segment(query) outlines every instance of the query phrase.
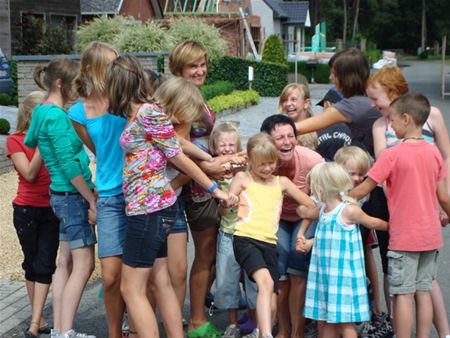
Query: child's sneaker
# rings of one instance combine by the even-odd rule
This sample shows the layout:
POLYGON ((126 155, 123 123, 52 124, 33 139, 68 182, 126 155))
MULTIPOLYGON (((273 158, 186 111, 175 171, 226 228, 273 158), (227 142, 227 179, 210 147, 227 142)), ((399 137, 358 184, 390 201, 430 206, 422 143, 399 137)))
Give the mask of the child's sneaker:
POLYGON ((240 331, 236 324, 230 324, 226 329, 224 334, 223 334, 222 338, 239 338, 240 336, 240 331))
POLYGON ((249 318, 247 321, 239 325, 240 332, 244 335, 252 333, 256 327, 256 324, 253 320, 249 318))
POLYGON ((94 335, 90 335, 83 333, 78 333, 72 329, 68 331, 64 334, 57 337, 60 338, 96 338, 96 336, 94 335))
POLYGON ((50 337, 52 338, 56 338, 60 336, 60 333, 58 329, 51 329, 50 333, 50 337))
POLYGON ((257 328, 255 328, 251 333, 244 336, 241 338, 259 338, 259 329, 257 328))

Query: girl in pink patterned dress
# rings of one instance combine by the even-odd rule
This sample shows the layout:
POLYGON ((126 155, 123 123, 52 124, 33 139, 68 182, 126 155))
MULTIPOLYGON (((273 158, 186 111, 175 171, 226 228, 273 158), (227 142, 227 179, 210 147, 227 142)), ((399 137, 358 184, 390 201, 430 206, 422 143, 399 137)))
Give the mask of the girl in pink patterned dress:
MULTIPOLYGON (((112 63, 107 76, 109 92, 110 111, 116 115, 127 116, 128 123, 120 139, 121 145, 125 152, 125 161, 123 175, 123 188, 128 219, 124 246, 121 291, 138 334, 142 338, 159 337, 158 327, 154 312, 146 296, 148 278, 152 278, 156 289, 155 296, 168 336, 173 337, 183 337, 181 311, 171 284, 167 266, 167 236, 177 215, 176 195, 170 185, 170 180, 166 174, 166 165, 170 163, 192 177, 216 198, 227 200, 228 195, 219 190, 216 183, 211 181, 182 151, 171 122, 161 107, 147 97, 145 76, 142 68, 137 59, 129 55, 119 57, 112 63)), ((195 106, 191 109, 200 109, 195 106)))

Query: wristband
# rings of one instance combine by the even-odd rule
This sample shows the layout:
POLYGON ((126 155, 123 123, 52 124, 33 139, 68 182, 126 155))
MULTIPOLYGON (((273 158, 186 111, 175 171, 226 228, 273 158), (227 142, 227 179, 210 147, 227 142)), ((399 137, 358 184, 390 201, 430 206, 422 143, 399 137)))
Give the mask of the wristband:
POLYGON ((211 194, 217 187, 218 189, 218 185, 214 180, 212 186, 208 189, 206 191, 211 194))

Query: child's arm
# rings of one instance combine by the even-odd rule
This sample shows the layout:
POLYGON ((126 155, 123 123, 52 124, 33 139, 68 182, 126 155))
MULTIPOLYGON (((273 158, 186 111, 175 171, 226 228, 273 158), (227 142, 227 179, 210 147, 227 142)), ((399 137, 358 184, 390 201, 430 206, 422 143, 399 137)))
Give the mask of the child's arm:
POLYGON ((306 239, 304 235, 309 228, 311 224, 311 220, 309 219, 303 219, 300 227, 296 236, 296 250, 303 253, 307 253, 311 249, 313 242, 314 241, 310 239, 306 239))
POLYGON ((191 178, 188 176, 181 173, 171 180, 171 183, 170 183, 173 190, 176 190, 191 181, 191 178))
POLYGON ((377 182, 376 182, 368 176, 364 181, 352 190, 349 192, 348 196, 357 199, 355 200, 359 200, 361 199, 368 194, 377 186, 377 182))
POLYGON ((306 219, 317 220, 319 217, 320 212, 320 208, 319 206, 309 207, 302 205, 301 205, 296 209, 297 213, 301 218, 306 219))
POLYGON ((369 229, 373 229, 377 230, 388 231, 388 223, 385 221, 378 218, 367 215, 360 207, 354 204, 350 204, 345 206, 342 213, 342 218, 345 223, 350 224, 360 224, 369 229))
POLYGON ((193 144, 189 141, 182 137, 177 135, 177 137, 179 141, 184 153, 190 157, 197 160, 202 161, 207 161, 209 162, 213 160, 212 156, 198 147, 193 144))
POLYGON ((313 200, 306 194, 302 191, 289 179, 287 177, 281 176, 280 179, 280 184, 283 192, 286 193, 300 204, 309 207, 315 207, 315 204, 313 200))
POLYGON ((71 122, 78 136, 91 152, 96 156, 96 150, 94 145, 89 135, 85 126, 85 125, 79 123, 71 119, 71 122))
POLYGON ((375 158, 378 159, 380 155, 386 148, 387 147, 386 142, 386 136, 385 134, 386 130, 385 119, 384 117, 380 117, 380 118, 376 120, 372 127, 372 131, 374 146, 374 150, 375 158))
POLYGON ((437 196, 439 203, 441 207, 445 212, 446 214, 450 216, 450 197, 447 190, 446 183, 446 181, 447 180, 443 179, 437 182, 437 196))
POLYGON ((38 175, 42 161, 38 148, 34 148, 36 149, 32 159, 29 161, 24 152, 16 152, 11 154, 10 157, 17 171, 24 177, 27 182, 33 183, 38 175))
POLYGON ((224 164, 231 162, 232 164, 241 165, 245 165, 247 162, 247 157, 246 152, 242 152, 230 155, 225 155, 214 157, 212 161, 205 161, 199 162, 199 166, 208 174, 214 177, 219 178, 223 177, 227 170, 230 170, 224 164))
POLYGON ((217 184, 212 182, 200 168, 188 157, 183 153, 178 153, 178 154, 168 159, 168 161, 178 168, 187 175, 193 179, 206 190, 212 194, 216 198, 226 201, 228 200, 228 194, 218 189, 217 184), (210 191, 213 187, 214 189, 210 191))
POLYGON ((234 176, 230 185, 229 193, 229 197, 230 199, 226 206, 231 207, 236 205, 238 201, 238 197, 241 193, 241 192, 247 188, 248 184, 248 174, 245 172, 239 172, 234 176))

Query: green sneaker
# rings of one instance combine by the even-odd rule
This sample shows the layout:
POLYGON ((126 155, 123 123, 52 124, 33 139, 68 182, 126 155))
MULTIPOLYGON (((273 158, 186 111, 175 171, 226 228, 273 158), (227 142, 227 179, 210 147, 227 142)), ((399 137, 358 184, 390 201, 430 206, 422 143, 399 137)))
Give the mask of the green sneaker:
POLYGON ((187 336, 189 338, 221 338, 224 333, 224 331, 219 329, 215 325, 208 321, 204 324, 200 326, 193 330, 188 331, 187 336))

